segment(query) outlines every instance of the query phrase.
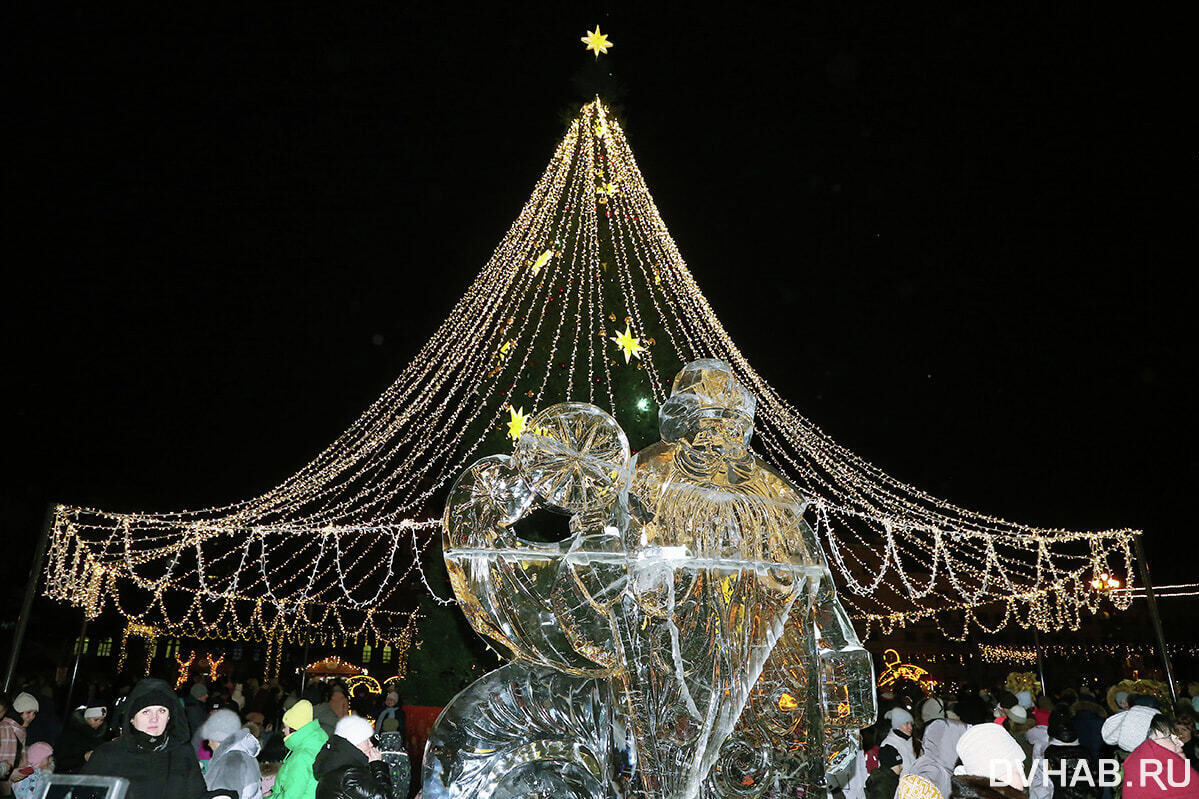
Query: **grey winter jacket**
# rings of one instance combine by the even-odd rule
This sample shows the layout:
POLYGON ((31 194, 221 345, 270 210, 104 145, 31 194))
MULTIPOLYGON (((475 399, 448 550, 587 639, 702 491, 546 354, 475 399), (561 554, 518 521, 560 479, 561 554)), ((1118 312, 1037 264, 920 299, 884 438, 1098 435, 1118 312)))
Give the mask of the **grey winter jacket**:
POLYGON ((249 729, 242 728, 224 741, 216 750, 205 775, 205 781, 209 790, 222 789, 238 791, 240 799, 262 799, 261 782, 261 775, 256 757, 260 750, 260 744, 249 729))

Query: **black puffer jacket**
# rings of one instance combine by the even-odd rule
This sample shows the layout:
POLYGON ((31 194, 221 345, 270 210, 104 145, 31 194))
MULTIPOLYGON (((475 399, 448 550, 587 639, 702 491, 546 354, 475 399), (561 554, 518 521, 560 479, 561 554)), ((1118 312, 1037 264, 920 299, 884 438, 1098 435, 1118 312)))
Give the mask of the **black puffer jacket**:
POLYGON ((190 745, 190 731, 181 702, 165 682, 155 679, 146 679, 138 683, 122 706, 116 728, 121 732, 120 737, 97 748, 79 773, 125 777, 130 783, 127 799, 202 799, 210 795, 200 770, 196 756, 190 745), (170 719, 163 734, 153 739, 133 729, 130 723, 131 713, 149 705, 160 705, 170 709, 170 719))
POLYGON ((95 730, 84 719, 83 710, 75 710, 68 719, 66 726, 54 747, 55 773, 74 774, 84 766, 86 753, 95 750, 105 741, 107 730, 106 724, 95 730))
POLYGON ((318 782, 315 794, 316 799, 394 799, 388 766, 384 761, 369 762, 365 754, 343 737, 333 735, 315 757, 313 772, 318 782))

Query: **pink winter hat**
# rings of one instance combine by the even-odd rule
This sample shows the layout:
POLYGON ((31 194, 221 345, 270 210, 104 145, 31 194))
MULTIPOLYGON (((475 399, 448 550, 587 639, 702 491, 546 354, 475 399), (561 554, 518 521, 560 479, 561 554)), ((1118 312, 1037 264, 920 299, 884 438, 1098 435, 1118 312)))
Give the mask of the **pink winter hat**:
POLYGON ((45 765, 45 760, 53 755, 53 748, 49 743, 43 742, 38 742, 33 744, 28 748, 26 756, 28 764, 35 768, 39 768, 45 765))

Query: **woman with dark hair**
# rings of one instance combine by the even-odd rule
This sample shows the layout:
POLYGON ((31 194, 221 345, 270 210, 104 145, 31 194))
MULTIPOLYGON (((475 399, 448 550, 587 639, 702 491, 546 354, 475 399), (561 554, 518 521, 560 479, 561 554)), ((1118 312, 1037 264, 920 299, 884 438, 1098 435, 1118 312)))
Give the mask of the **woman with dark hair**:
POLYGON ((1124 762, 1124 782, 1122 794, 1123 799, 1199 799, 1199 776, 1182 754, 1182 744, 1176 732, 1174 724, 1165 714, 1158 713, 1150 719, 1148 735, 1145 741, 1136 747, 1124 762))
POLYGON ((94 750, 104 743, 107 733, 107 708, 103 703, 95 702, 74 711, 68 719, 66 727, 55 746, 54 756, 56 773, 72 774, 82 768, 94 750))
POLYGON ((117 729, 121 732, 120 737, 97 748, 79 773, 124 777, 129 780, 128 799, 204 799, 208 797, 229 796, 228 792, 209 792, 190 742, 190 731, 181 701, 164 681, 155 679, 144 679, 137 684, 121 707, 117 729))

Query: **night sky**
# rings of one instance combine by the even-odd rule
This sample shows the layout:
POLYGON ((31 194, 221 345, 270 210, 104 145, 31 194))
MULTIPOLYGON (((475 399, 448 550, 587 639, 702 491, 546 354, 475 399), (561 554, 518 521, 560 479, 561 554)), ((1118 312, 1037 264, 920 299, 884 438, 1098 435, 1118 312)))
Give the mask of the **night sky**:
POLYGON ((615 43, 607 62, 623 89, 623 126, 659 208, 697 281, 753 366, 830 435, 899 478, 964 506, 1045 527, 1142 527, 1157 582, 1195 582, 1193 370, 1195 139, 1193 61, 1179 68, 1181 20, 1102 19, 1081 2, 913 10, 909 4, 788 4, 786 12, 699 14, 680 3, 649 12, 565 2, 549 13, 372 3, 214 10, 199 4, 118 11, 95 3, 29 5, 9 26, 21 100, 5 125, 16 138, 5 160, 7 473, 1 495, 11 583, 22 582, 46 503, 63 502, 123 511, 195 508, 253 496, 281 482, 343 430, 400 372, 481 268, 523 204, 582 97, 571 78, 592 59, 578 39, 597 22, 615 43))

